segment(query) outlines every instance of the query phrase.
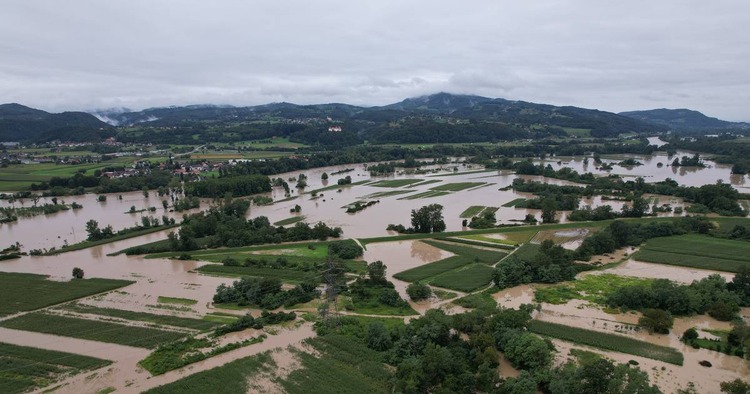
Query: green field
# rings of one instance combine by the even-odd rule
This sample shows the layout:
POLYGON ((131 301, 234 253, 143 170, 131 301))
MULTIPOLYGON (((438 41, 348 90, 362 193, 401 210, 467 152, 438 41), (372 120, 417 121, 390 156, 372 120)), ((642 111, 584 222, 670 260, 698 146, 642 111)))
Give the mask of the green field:
POLYGON ((644 246, 634 255, 634 259, 641 261, 656 263, 730 272, 737 272, 743 267, 750 267, 750 242, 716 238, 704 235, 692 235, 686 235, 655 238, 648 240, 644 246))
POLYGON ((395 188, 407 186, 417 183, 422 182, 424 179, 394 179, 390 180, 381 180, 370 184, 367 186, 380 187, 395 188))
POLYGON ((528 330, 541 335, 547 336, 575 343, 652 359, 678 365, 683 365, 683 354, 672 348, 656 345, 620 335, 612 334, 589 330, 553 323, 536 320, 532 320, 528 330))
POLYGON ((63 352, 45 350, 37 348, 0 343, 0 393, 20 393, 47 386, 64 377, 99 368, 109 365, 110 361, 63 352))
POLYGON ((502 207, 515 207, 520 204, 526 201, 528 199, 524 198, 516 198, 506 203, 502 204, 502 207))
POLYGON ((138 312, 109 308, 104 308, 78 304, 70 304, 63 307, 64 310, 73 312, 118 318, 135 321, 141 321, 154 324, 185 328, 203 331, 209 330, 218 326, 219 324, 199 319, 195 319, 168 315, 162 315, 143 312, 138 312))
POLYGON ((185 336, 184 333, 141 327, 137 327, 107 322, 47 314, 46 313, 36 312, 0 322, 0 326, 13 329, 37 332, 103 342, 146 348, 155 348, 160 344, 170 342, 185 336))
POLYGON ((221 366, 185 377, 172 383, 146 391, 150 394, 185 394, 189 393, 202 394, 207 393, 226 394, 245 393, 250 391, 249 382, 258 374, 263 372, 270 373, 276 369, 269 352, 236 360, 221 366))
POLYGON ((421 241, 430 245, 467 258, 473 261, 488 264, 495 264, 508 254, 497 250, 492 250, 482 249, 470 246, 461 245, 448 243, 439 241, 426 240, 421 241))
POLYGON ((397 199, 400 200, 406 200, 423 199, 428 198, 437 197, 449 194, 449 193, 450 192, 429 190, 424 192, 404 197, 397 199))
POLYGON ((0 272, 0 297, 3 301, 0 305, 0 316, 5 316, 24 311, 29 311, 116 289, 134 283, 130 281, 107 279, 78 279, 65 282, 47 280, 48 276, 32 274, 0 272))
POLYGON ((219 345, 214 341, 208 338, 199 338, 190 337, 183 340, 162 345, 143 360, 139 361, 139 365, 148 371, 153 375, 159 375, 214 356, 242 347, 262 342, 266 339, 266 335, 261 336, 244 340, 240 342, 235 342, 224 345, 219 345))
POLYGON ((278 221, 273 223, 274 226, 284 226, 296 223, 305 220, 305 216, 303 215, 299 215, 301 216, 295 216, 281 220, 278 221))
POLYGON ((476 216, 486 208, 485 206, 470 206, 462 212, 459 216, 461 218, 471 218, 476 216))
POLYGON ((193 305, 197 304, 197 300, 190 299, 184 298, 170 297, 162 296, 158 296, 157 302, 160 303, 172 304, 189 305, 193 305))
POLYGON ((92 163, 72 165, 48 163, 30 164, 13 164, 4 168, 0 168, 0 192, 25 190, 33 183, 37 183, 48 181, 53 177, 70 177, 74 175, 79 171, 84 170, 90 175, 96 170, 110 166, 114 166, 132 163, 136 159, 133 157, 122 157, 99 163, 92 163))
POLYGON ((95 241, 84 241, 49 251, 44 255, 54 255, 88 248, 96 246, 110 243, 126 239, 133 238, 173 228, 180 227, 178 223, 173 225, 165 225, 134 231, 104 239, 95 241))
POLYGON ((442 182, 442 180, 432 179, 434 180, 426 180, 422 182, 416 183, 409 186, 409 187, 413 187, 422 186, 430 184, 442 182))
POLYGON ((444 184, 437 186, 431 188, 431 190, 438 191, 459 191, 481 186, 485 185, 485 182, 459 182, 457 183, 450 183, 444 184))
POLYGON ((250 276, 255 277, 277 278, 285 282, 294 284, 301 282, 307 279, 313 279, 315 278, 322 279, 322 274, 315 271, 303 271, 287 269, 278 269, 262 267, 247 267, 227 266, 215 264, 210 264, 198 268, 196 271, 203 273, 217 276, 236 277, 250 276))
POLYGON ((373 193, 366 196, 363 198, 372 199, 386 197, 397 195, 410 193, 414 191, 413 189, 407 189, 405 190, 395 190, 380 192, 373 193))
POLYGON ((516 250, 514 256, 523 261, 529 262, 533 262, 541 249, 541 244, 526 243, 516 250))
MULTIPOLYGON (((392 373, 382 361, 382 355, 347 337, 338 335, 327 335, 307 340, 306 343, 314 354, 290 348, 299 364, 286 378, 271 377, 271 382, 279 386, 279 391, 287 393, 390 393, 392 373)), ((208 393, 229 394, 262 391, 268 387, 258 385, 262 382, 261 376, 273 376, 278 366, 274 362, 270 352, 233 361, 225 365, 191 375, 169 384, 147 391, 148 394, 199 394, 208 393)))
MULTIPOLYGON (((318 193, 326 191, 334 190, 351 187, 368 183, 371 180, 365 180, 361 181, 353 182, 349 184, 341 185, 336 184, 327 186, 322 188, 312 190, 305 192, 307 194, 318 193)), ((297 197, 291 197, 288 199, 276 201, 277 202, 289 200, 296 198, 297 197)))
POLYGON ((503 242, 496 242, 497 241, 502 241, 504 240, 493 239, 494 242, 483 242, 479 240, 455 237, 449 238, 440 238, 437 240, 444 241, 448 241, 452 243, 457 243, 475 246, 479 246, 483 248, 491 248, 504 250, 506 251, 515 249, 514 244, 507 241, 503 242))
POLYGON ((391 384, 392 373, 382 361, 382 355, 351 339, 344 336, 328 335, 307 340, 306 343, 313 348, 316 354, 294 350, 295 356, 300 360, 300 367, 295 369, 291 374, 280 382, 284 392, 292 394, 325 393, 392 393, 391 384))
POLYGON ((439 275, 429 281, 429 284, 440 287, 466 292, 470 292, 482 287, 487 286, 492 280, 494 269, 483 264, 471 264, 471 265, 439 275))
POLYGON ((547 287, 540 287, 536 289, 535 294, 536 301, 554 304, 563 304, 573 299, 580 299, 599 304, 605 304, 607 296, 622 287, 631 286, 649 286, 654 280, 648 279, 610 274, 600 274, 598 275, 586 275, 581 278, 574 281, 555 285, 547 287))
POLYGON ((409 282, 423 281, 427 279, 467 265, 471 264, 471 260, 465 257, 459 256, 453 256, 445 259, 426 264, 404 271, 398 273, 394 275, 395 278, 401 280, 409 282))

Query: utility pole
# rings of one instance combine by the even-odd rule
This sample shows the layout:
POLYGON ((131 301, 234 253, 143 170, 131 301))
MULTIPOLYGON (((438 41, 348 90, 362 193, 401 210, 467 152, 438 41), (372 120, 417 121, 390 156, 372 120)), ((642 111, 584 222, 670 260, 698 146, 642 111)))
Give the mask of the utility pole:
POLYGON ((323 274, 326 281, 326 303, 325 307, 321 309, 321 314, 327 326, 338 326, 340 321, 337 301, 338 289, 337 281, 342 271, 336 265, 333 259, 329 255, 328 260, 328 267, 323 274), (331 307, 333 307, 333 311, 330 311, 331 307))

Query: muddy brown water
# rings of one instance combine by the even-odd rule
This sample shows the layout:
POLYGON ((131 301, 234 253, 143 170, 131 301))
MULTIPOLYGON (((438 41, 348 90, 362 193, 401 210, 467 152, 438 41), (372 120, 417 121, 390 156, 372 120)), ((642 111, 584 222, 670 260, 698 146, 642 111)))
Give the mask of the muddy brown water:
MULTIPOLYGON (((211 300, 217 285, 231 283, 233 279, 199 275, 191 272, 205 262, 142 258, 138 256, 107 256, 107 254, 132 246, 167 238, 168 230, 56 256, 26 257, 0 262, 0 271, 46 274, 57 280, 68 280, 73 267, 83 268, 87 278, 100 277, 135 280, 136 284, 84 301, 92 305, 155 313, 176 314, 195 317, 213 311, 211 300), (196 306, 175 306, 184 310, 167 309, 156 301, 159 295, 197 300, 196 306)), ((247 217, 265 215, 273 222, 290 217, 289 209, 299 204, 309 223, 320 221, 343 228, 345 237, 387 236, 386 226, 391 223, 409 225, 411 210, 433 203, 442 204, 448 231, 462 230, 460 213, 472 205, 499 206, 527 194, 497 190, 511 184, 516 175, 503 170, 447 176, 401 174, 378 179, 417 178, 427 180, 439 179, 443 182, 414 187, 413 195, 441 184, 457 182, 490 182, 490 186, 470 191, 465 190, 434 198, 411 200, 397 200, 407 194, 380 198, 380 203, 355 214, 347 214, 342 207, 373 193, 409 188, 385 188, 363 185, 322 192, 323 196, 313 200, 308 193, 292 200, 267 206, 252 206, 247 217)), ((67 203, 78 202, 84 209, 61 212, 53 215, 19 219, 17 223, 0 225, 0 248, 19 241, 25 249, 59 247, 67 240, 71 244, 85 239, 85 221, 96 219, 102 227, 111 224, 116 230, 135 225, 142 215, 180 217, 185 213, 168 213, 161 208, 161 200, 153 192, 147 200, 140 192, 123 193, 123 201, 110 194, 106 203, 97 202, 95 195, 61 197, 67 203), (131 205, 139 209, 154 206, 158 209, 153 213, 126 214, 131 205)), ((181 377, 262 349, 284 346, 313 333, 304 327, 299 334, 289 332, 270 337, 261 347, 256 345, 230 352, 158 378, 147 379, 148 374, 134 366, 141 354, 122 352, 114 365, 98 372, 95 377, 88 379, 83 375, 71 378, 59 392, 94 392, 108 386, 116 387, 119 392, 137 392, 181 377)), ((408 284, 391 278, 394 273, 447 257, 452 254, 417 241, 402 241, 368 245, 364 258, 368 261, 382 260, 388 267, 388 274, 403 298, 408 284)), ((654 181, 669 176, 684 184, 702 184, 721 179, 742 190, 745 177, 730 177, 729 168, 709 162, 708 169, 656 168, 657 161, 666 162, 666 156, 639 158, 647 164, 629 171, 615 166, 616 173, 653 175, 645 180, 654 181)), ((22 344, 38 341, 37 346, 78 353, 92 351, 79 340, 52 336, 41 338, 39 334, 0 332, 0 339, 22 344)), ((364 166, 360 164, 294 172, 280 175, 285 179, 304 173, 308 176, 308 191, 324 186, 319 174, 345 168, 356 168, 353 172, 329 177, 327 185, 335 184, 337 179, 350 175, 354 182, 371 179, 364 166)), ((675 269, 631 261, 621 266, 622 272, 647 277, 666 276, 675 280, 675 269)), ((530 288, 513 288, 495 295, 500 305, 515 306, 529 301, 534 297, 530 288)), ((500 222, 507 223, 513 219, 521 219, 528 213, 540 216, 536 210, 502 207, 496 214, 500 222)), ((443 301, 432 300, 412 305, 420 313, 431 307, 441 307, 449 313, 461 313, 464 309, 443 301)), ((452 174, 454 165, 467 172, 478 169, 458 164, 442 165, 441 175, 452 174)), ((620 207, 619 203, 595 197, 583 204, 595 206, 605 203, 620 207)), ((577 325, 583 319, 602 318, 600 314, 580 316, 581 310, 575 309, 580 315, 572 315, 577 325)), ((566 164, 583 171, 582 158, 569 158, 566 164)), ((563 185, 571 182, 537 177, 523 178, 563 185)), ((276 188, 268 194, 276 200, 283 199, 283 190, 276 188)), ((677 277, 692 278, 689 273, 677 273, 677 277)), ((207 199, 200 207, 204 209, 211 203, 207 199)), ((26 199, 23 206, 33 205, 32 200, 26 199)), ((0 201, 0 206, 9 206, 9 201, 0 201)), ((587 171, 594 171, 592 159, 587 171)), ((730 360, 727 365, 738 367, 730 360)), ((40 205, 48 201, 41 198, 40 205)), ((551 166, 558 168, 555 160, 551 166)))

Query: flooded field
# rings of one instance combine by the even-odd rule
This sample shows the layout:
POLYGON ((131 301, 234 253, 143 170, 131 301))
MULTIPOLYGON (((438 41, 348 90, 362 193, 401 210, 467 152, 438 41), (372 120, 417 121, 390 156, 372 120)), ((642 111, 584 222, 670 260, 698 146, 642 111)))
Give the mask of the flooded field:
MULTIPOLYGON (((463 230, 461 213, 471 206, 497 207, 496 215, 500 223, 514 223, 530 213, 540 219, 540 211, 501 206, 515 199, 533 197, 528 194, 499 190, 510 185, 517 176, 507 171, 488 171, 462 164, 433 166, 437 173, 419 174, 400 173, 394 176, 371 178, 364 164, 299 171, 280 175, 284 180, 306 173, 309 185, 304 192, 295 190, 287 201, 282 188, 276 188, 267 195, 278 202, 271 205, 250 207, 248 217, 267 216, 272 223, 293 216, 289 210, 298 204, 307 223, 320 221, 343 228, 345 238, 361 238, 396 234, 385 230, 388 224, 410 224, 410 211, 432 203, 441 204, 448 232, 463 230), (435 197, 408 199, 439 186, 466 182, 478 183, 465 190, 456 189, 435 197), (363 184, 337 187, 311 195, 311 191, 333 185, 346 175, 363 184), (347 213, 345 207, 354 201, 380 201, 358 213, 347 213), (413 183, 398 187, 375 186, 372 181, 410 179, 413 183), (355 170, 321 180, 322 172, 333 173, 348 168, 355 170)), ((132 280, 136 283, 114 291, 86 298, 82 304, 130 311, 198 318, 216 311, 211 301, 218 285, 230 283, 236 279, 197 274, 194 270, 209 263, 189 260, 147 259, 142 256, 108 255, 128 247, 164 239, 172 229, 55 256, 28 256, 0 262, 0 271, 45 274, 56 280, 69 280, 73 267, 83 268, 87 278, 97 277, 132 280), (191 304, 177 305, 160 302, 160 296, 189 300, 191 304)), ((700 392, 716 392, 718 382, 750 375, 747 363, 741 359, 702 349, 696 350, 682 344, 676 336, 692 326, 702 329, 727 329, 728 325, 703 316, 677 319, 672 334, 661 336, 622 329, 637 324, 639 315, 635 313, 609 314, 577 300, 564 305, 544 305, 536 317, 542 320, 602 331, 623 333, 648 342, 674 347, 685 354, 685 367, 668 366, 662 371, 663 363, 612 352, 596 351, 622 363, 635 358, 660 386, 668 391, 687 381, 696 381, 700 392), (697 362, 708 359, 714 365, 708 378, 695 379, 703 371, 697 362)), ((245 347, 154 377, 136 364, 150 352, 143 349, 24 331, 0 329, 0 341, 111 359, 115 363, 93 374, 71 377, 56 392, 66 393, 95 392, 108 386, 124 393, 139 392, 242 357, 296 343, 314 335, 310 323, 298 327, 284 328, 261 343, 245 347)), ((167 212, 154 192, 146 199, 140 191, 108 196, 107 202, 99 202, 93 194, 60 198, 66 202, 82 204, 84 208, 28 218, 0 225, 0 247, 20 242, 24 249, 59 247, 66 242, 72 244, 86 239, 85 223, 94 218, 101 226, 112 225, 115 230, 137 225, 143 215, 180 219, 183 214, 201 211, 213 203, 209 200, 202 201, 201 208, 187 212, 167 212), (138 210, 154 206, 156 212, 127 213, 131 206, 138 210)), ((368 262, 383 261, 387 267, 387 279, 393 282, 398 293, 407 300, 407 283, 394 278, 396 273, 450 257, 454 254, 420 241, 396 241, 368 244, 362 259, 368 262)), ((709 167, 704 169, 661 166, 670 162, 666 155, 632 156, 645 165, 628 169, 617 166, 610 172, 630 176, 645 176, 648 183, 670 177, 685 185, 700 185, 722 180, 743 191, 746 177, 729 175, 729 167, 706 161, 709 167)), ((715 272, 673 266, 645 263, 630 259, 602 272, 647 278, 663 278, 687 283, 715 272)), ((570 249, 575 248, 596 229, 568 229, 528 233, 533 243, 549 239, 570 249)), ((533 286, 519 286, 495 293, 493 297, 499 306, 514 308, 534 301, 533 286)), ((409 305, 421 314, 431 308, 442 308, 448 313, 460 313, 466 309, 450 304, 451 300, 466 294, 454 290, 455 296, 442 299, 435 297, 409 305)), ((595 169, 591 157, 587 166, 583 157, 546 160, 555 169, 567 166, 582 172, 607 173, 595 169)), ((597 196, 582 200, 582 205, 596 206, 608 204, 618 211, 624 202, 605 200, 597 196)), ((645 196, 653 203, 682 206, 682 200, 663 196, 645 196)), ((516 376, 519 372, 503 359, 500 369, 504 376, 516 376)), ((606 263, 619 261, 634 250, 598 258, 606 263)), ((563 185, 572 183, 559 180, 528 176, 524 179, 563 185)), ((555 340, 561 350, 557 360, 567 357, 571 344, 555 340)), ((253 329, 229 336, 236 341, 258 333, 253 329)), ((508 235, 488 234, 486 239, 509 240, 508 235)), ((622 157, 606 156, 603 161, 617 163, 622 157)), ((241 314, 246 311, 222 310, 223 314, 241 314)), ((287 254, 287 250, 279 249, 265 254, 287 254)), ((0 200, 0 206, 11 206, 8 200, 0 200)), ((24 207, 34 204, 27 198, 24 207)), ((40 198, 39 205, 51 201, 40 198)), ((729 280, 733 275, 722 273, 729 280)))

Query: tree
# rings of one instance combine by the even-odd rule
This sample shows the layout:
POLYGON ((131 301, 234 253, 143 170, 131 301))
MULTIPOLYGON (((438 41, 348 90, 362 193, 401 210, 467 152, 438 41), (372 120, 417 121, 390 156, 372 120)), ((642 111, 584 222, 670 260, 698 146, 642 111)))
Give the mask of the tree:
POLYGON ((322 181, 323 180, 327 180, 329 178, 329 174, 328 176, 327 172, 323 172, 321 176, 322 181))
POLYGON ((738 378, 733 381, 724 382, 720 383, 720 388, 722 393, 735 394, 746 394, 750 393, 750 384, 738 378))
POLYGON ((556 223, 556 202, 552 198, 548 198, 542 201, 542 223, 556 223))
POLYGON ((445 230, 446 226, 442 214, 443 206, 439 204, 430 204, 419 209, 419 210, 411 210, 411 222, 414 232, 420 233, 441 232, 445 230))
POLYGON ((504 351, 507 358, 515 367, 526 370, 532 370, 544 367, 550 364, 552 360, 552 353, 550 347, 546 341, 530 333, 526 332, 518 335, 511 338, 506 345, 504 351))
POLYGON ((367 265, 367 271, 368 277, 370 282, 374 284, 382 284, 387 282, 386 277, 386 272, 387 266, 381 261, 376 261, 367 265))
POLYGON ((693 327, 691 327, 684 332, 681 338, 682 342, 689 343, 695 340, 699 337, 697 330, 693 327))
POLYGON ((643 311, 643 315, 639 320, 639 325, 646 327, 651 333, 668 334, 673 325, 673 319, 670 313, 660 309, 647 309, 643 311))
POLYGON ((86 222, 86 231, 88 234, 87 240, 92 241, 96 241, 102 239, 102 232, 99 227, 98 221, 92 219, 86 222))
POLYGON ((368 326, 365 340, 368 347, 377 351, 383 351, 389 349, 392 345, 391 337, 385 325, 380 321, 374 321, 368 326))
POLYGON ((80 279, 82 279, 84 276, 84 272, 81 268, 77 267, 76 267, 72 270, 72 274, 73 278, 80 279))
POLYGON ((406 291, 410 298, 415 301, 423 300, 429 298, 432 294, 431 288, 428 285, 417 282, 408 285, 406 291))

